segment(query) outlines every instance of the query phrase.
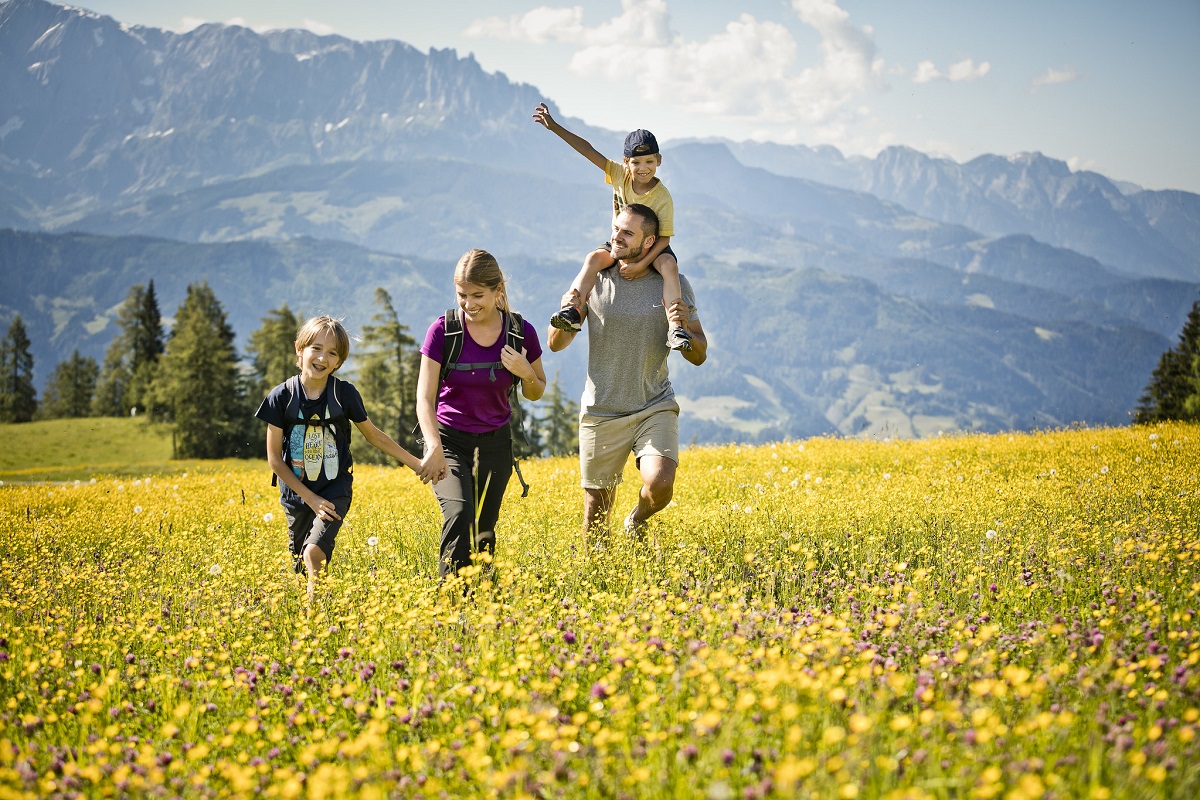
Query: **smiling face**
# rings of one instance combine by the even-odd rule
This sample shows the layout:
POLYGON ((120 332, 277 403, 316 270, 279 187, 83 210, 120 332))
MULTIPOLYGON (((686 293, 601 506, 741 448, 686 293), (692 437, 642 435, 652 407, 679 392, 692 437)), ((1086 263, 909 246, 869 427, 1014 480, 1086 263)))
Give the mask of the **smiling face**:
POLYGON ((500 291, 499 287, 491 288, 463 281, 455 281, 457 304, 468 320, 477 323, 490 320, 492 316, 497 313, 500 291))
POLYGON ((654 179, 656 170, 661 164, 661 154, 653 154, 629 157, 624 158, 626 167, 629 171, 635 183, 641 185, 648 183, 654 179))
POLYGON ((337 339, 331 330, 322 330, 317 332, 306 346, 296 348, 297 359, 300 367, 302 380, 320 382, 325 380, 341 366, 342 359, 338 351, 337 339))
POLYGON ((652 246, 654 237, 647 235, 644 231, 644 221, 641 216, 631 212, 627 209, 623 209, 614 220, 610 242, 612 255, 616 260, 627 261, 636 260, 644 253, 646 248, 652 246))

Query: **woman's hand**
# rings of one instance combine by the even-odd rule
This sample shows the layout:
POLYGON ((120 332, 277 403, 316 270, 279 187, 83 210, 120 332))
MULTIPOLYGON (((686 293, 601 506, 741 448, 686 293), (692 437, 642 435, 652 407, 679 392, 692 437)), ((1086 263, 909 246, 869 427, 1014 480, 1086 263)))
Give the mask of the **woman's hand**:
POLYGON ((422 459, 417 473, 423 483, 431 483, 435 484, 446 477, 448 473, 448 467, 443 449, 439 443, 438 445, 428 450, 422 459))
POLYGON ((536 379, 536 374, 526 357, 524 347, 520 353, 510 346, 506 344, 501 351, 501 359, 504 367, 518 379, 523 382, 536 379))

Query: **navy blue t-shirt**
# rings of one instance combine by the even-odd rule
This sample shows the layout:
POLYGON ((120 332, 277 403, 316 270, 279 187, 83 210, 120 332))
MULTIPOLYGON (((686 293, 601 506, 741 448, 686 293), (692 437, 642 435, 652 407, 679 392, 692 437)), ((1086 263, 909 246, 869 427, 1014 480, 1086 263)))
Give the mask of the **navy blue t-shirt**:
MULTIPOLYGON (((298 420, 287 420, 287 412, 291 397, 290 381, 285 381, 271 390, 255 413, 257 418, 284 430, 285 457, 291 452, 296 453, 295 445, 299 443, 301 453, 305 428, 298 420), (289 440, 289 424, 291 437, 295 442, 289 440)), ((301 389, 300 415, 306 420, 315 415, 319 418, 325 418, 329 393, 336 384, 337 398, 347 419, 355 424, 366 421, 368 416, 360 394, 353 384, 331 376, 321 397, 314 400, 308 399, 301 389)), ((336 476, 329 477, 322 468, 320 475, 313 481, 301 476, 305 484, 317 494, 327 499, 352 496, 351 456, 348 435, 344 441, 338 441, 337 452, 339 467, 336 476)), ((281 502, 285 507, 296 508, 304 504, 300 497, 280 481, 281 502)))

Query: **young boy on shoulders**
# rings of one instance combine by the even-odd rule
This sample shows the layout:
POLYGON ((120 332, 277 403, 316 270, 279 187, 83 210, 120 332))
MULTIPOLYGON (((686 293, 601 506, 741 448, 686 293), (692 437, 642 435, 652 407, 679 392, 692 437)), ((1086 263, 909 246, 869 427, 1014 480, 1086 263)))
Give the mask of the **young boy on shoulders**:
MULTIPOLYGON (((605 173, 605 182, 613 187, 613 218, 627 205, 637 203, 650 207, 659 217, 659 234, 653 245, 631 269, 638 271, 645 264, 652 266, 663 278, 663 312, 682 296, 677 259, 669 245, 673 230, 673 201, 664 184, 654 175, 662 161, 657 142, 653 134, 645 130, 635 130, 626 137, 622 163, 607 158, 581 137, 569 131, 551 117, 547 105, 543 102, 534 110, 533 119, 555 134, 605 173)), ((589 253, 571 286, 579 294, 581 307, 565 306, 551 318, 551 324, 560 330, 579 331, 582 326, 582 305, 594 287, 598 273, 616 264, 607 244, 589 253)), ((686 328, 670 324, 667 345, 674 350, 685 351, 691 349, 691 338, 686 328)))
POLYGON ((289 544, 296 572, 308 572, 308 600, 312 599, 318 577, 332 555, 336 537, 351 504, 353 479, 350 446, 350 422, 354 424, 367 442, 414 470, 425 484, 440 477, 429 473, 433 467, 411 455, 370 421, 360 394, 353 384, 333 376, 349 355, 350 337, 341 322, 325 315, 308 319, 298 331, 294 345, 299 374, 273 388, 254 415, 267 423, 267 461, 280 483, 281 502, 287 517, 290 539, 289 544))

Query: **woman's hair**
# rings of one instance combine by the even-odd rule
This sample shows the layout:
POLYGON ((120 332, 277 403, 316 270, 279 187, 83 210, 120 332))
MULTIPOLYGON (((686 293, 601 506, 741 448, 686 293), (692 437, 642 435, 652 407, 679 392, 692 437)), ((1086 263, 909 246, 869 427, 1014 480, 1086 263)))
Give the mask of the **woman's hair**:
POLYGON ((458 262, 454 274, 455 283, 469 283, 489 289, 499 289, 498 307, 507 311, 509 307, 505 284, 505 277, 495 257, 485 250, 474 249, 465 253, 458 262))
POLYGON ((310 318, 301 325, 296 335, 295 346, 297 353, 297 365, 301 364, 298 352, 309 346, 321 333, 328 333, 333 336, 335 343, 335 352, 339 359, 339 367, 345 362, 349 355, 350 347, 350 336, 341 321, 328 316, 323 315, 310 318))

